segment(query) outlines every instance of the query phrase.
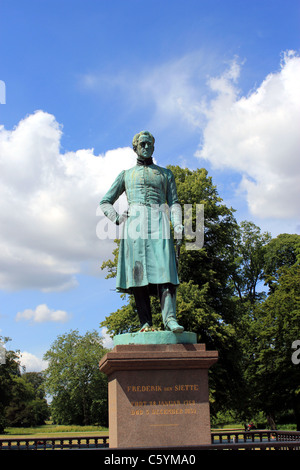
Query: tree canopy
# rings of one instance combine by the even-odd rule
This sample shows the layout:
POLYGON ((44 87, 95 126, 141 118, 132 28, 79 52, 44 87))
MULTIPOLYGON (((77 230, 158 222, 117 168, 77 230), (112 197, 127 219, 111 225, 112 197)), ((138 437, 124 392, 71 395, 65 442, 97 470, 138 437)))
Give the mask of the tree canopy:
MULTIPOLYGON (((10 426, 20 426, 24 427, 33 426, 46 423, 44 422, 49 416, 49 408, 45 396, 45 391, 43 387, 43 379, 42 374, 36 373, 22 373, 22 369, 20 365, 20 356, 19 352, 7 350, 5 355, 5 359, 4 363, 0 364, 0 432, 3 432, 5 427, 10 426)), ((5 337, 4 342, 6 343, 10 340, 5 337)))
POLYGON ((44 357, 48 362, 48 366, 44 373, 45 377, 45 386, 47 391, 52 397, 51 409, 52 417, 57 424, 78 424, 82 425, 95 424, 106 426, 108 421, 107 400, 107 379, 105 375, 99 371, 99 362, 101 358, 107 351, 102 344, 102 340, 96 331, 88 332, 84 335, 80 335, 78 331, 74 330, 57 338, 50 349, 45 353, 44 357))

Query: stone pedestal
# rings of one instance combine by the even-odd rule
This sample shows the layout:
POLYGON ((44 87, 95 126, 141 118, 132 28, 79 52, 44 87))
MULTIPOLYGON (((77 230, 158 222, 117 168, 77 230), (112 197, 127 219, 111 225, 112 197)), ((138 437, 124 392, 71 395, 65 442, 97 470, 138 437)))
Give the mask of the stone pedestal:
POLYGON ((208 369, 217 361, 218 353, 214 351, 206 351, 205 344, 130 344, 115 346, 113 350, 105 355, 100 362, 100 370, 108 375, 109 407, 109 447, 114 448, 176 446, 210 444, 211 440, 208 381, 208 369))

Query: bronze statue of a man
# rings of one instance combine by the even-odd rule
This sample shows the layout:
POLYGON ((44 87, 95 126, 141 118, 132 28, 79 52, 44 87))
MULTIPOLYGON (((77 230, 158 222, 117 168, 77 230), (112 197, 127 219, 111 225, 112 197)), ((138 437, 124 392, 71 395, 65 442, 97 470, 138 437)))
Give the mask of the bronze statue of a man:
POLYGON ((149 131, 143 131, 133 136, 133 148, 137 155, 137 162, 135 166, 120 173, 107 193, 101 200, 100 205, 105 215, 116 224, 124 223, 123 235, 120 242, 117 271, 116 287, 119 292, 126 292, 134 295, 139 318, 142 330, 152 325, 152 315, 150 305, 150 295, 158 295, 160 300, 163 322, 166 329, 176 333, 181 332, 185 329, 176 322, 176 289, 179 283, 173 238, 170 233, 170 218, 178 244, 181 239, 183 230, 181 212, 173 173, 168 169, 160 167, 153 163, 152 157, 155 140, 149 131), (112 206, 125 190, 129 206, 126 216, 120 216, 112 206))

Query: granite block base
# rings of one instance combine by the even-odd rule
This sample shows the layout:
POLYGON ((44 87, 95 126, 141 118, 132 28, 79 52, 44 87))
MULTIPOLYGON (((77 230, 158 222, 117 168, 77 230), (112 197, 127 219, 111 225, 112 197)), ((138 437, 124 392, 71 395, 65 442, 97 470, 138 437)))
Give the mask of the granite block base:
POLYGON ((146 345, 133 344, 131 345, 118 345, 103 357, 100 363, 100 370, 108 375, 109 409, 109 447, 114 448, 179 446, 209 444, 211 440, 208 382, 208 369, 217 361, 218 353, 214 351, 206 351, 205 344, 150 344, 146 345))

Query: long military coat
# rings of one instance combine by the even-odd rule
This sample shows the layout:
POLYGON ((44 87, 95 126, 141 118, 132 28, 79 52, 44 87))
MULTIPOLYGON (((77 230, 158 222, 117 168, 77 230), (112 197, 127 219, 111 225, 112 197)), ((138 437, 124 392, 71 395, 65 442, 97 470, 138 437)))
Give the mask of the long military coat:
POLYGON ((158 166, 153 163, 149 165, 137 165, 130 169, 122 171, 118 176, 109 190, 101 200, 100 205, 105 215, 112 221, 117 223, 121 222, 120 216, 115 210, 113 205, 125 190, 128 203, 128 215, 125 219, 119 249, 116 285, 117 291, 130 293, 133 287, 171 283, 178 286, 179 282, 177 273, 174 243, 170 230, 170 219, 174 227, 182 223, 181 218, 181 209, 178 200, 174 175, 170 170, 158 166))

